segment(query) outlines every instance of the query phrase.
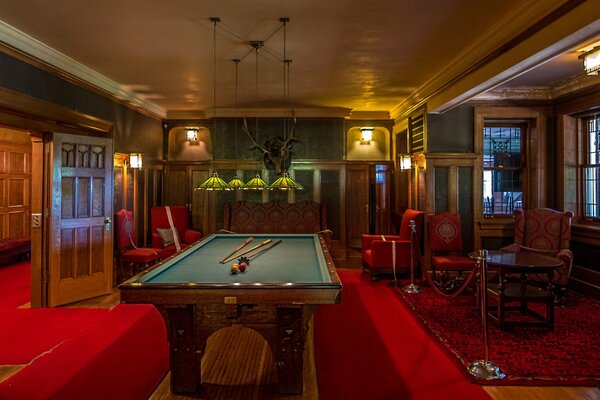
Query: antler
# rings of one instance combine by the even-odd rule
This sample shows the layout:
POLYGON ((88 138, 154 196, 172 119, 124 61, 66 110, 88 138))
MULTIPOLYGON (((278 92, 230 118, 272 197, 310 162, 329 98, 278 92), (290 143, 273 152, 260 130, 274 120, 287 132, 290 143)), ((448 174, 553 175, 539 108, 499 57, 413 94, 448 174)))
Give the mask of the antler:
POLYGON ((261 150, 265 153, 268 154, 269 152, 266 148, 257 143, 256 141, 251 134, 248 127, 246 118, 245 115, 243 120, 244 122, 243 129, 245 133, 249 136, 253 144, 250 147, 250 149, 255 149, 257 148, 261 150))
POLYGON ((286 148, 290 143, 290 142, 297 141, 302 141, 294 136, 296 124, 296 123, 295 113, 293 109, 290 110, 291 117, 292 115, 293 122, 290 133, 289 137, 285 140, 281 148, 282 150, 286 148))

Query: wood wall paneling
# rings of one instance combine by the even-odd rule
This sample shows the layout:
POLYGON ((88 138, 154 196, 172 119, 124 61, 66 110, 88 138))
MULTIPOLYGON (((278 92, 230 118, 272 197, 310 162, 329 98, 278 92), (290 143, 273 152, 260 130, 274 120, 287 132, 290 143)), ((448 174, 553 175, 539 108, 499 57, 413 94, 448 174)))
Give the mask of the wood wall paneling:
POLYGON ((11 237, 30 236, 31 202, 31 190, 32 170, 31 166, 32 160, 32 148, 31 144, 26 145, 7 142, 0 142, 0 234, 2 238, 11 237))
POLYGON ((132 212, 139 246, 148 246, 151 242, 151 234, 150 230, 151 224, 150 215, 150 211, 153 206, 158 205, 162 195, 162 163, 144 159, 144 164, 141 170, 132 170, 128 165, 128 155, 123 153, 115 153, 114 158, 114 168, 113 172, 114 182, 114 206, 113 208, 115 213, 122 209, 126 209, 132 212))

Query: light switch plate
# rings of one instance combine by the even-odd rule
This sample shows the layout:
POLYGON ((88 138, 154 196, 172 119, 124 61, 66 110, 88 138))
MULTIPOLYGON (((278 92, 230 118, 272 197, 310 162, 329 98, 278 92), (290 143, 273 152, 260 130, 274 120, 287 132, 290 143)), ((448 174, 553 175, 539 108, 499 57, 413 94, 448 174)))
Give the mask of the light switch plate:
POLYGON ((32 228, 41 228, 42 220, 42 214, 40 213, 32 213, 31 216, 32 219, 31 224, 32 228))

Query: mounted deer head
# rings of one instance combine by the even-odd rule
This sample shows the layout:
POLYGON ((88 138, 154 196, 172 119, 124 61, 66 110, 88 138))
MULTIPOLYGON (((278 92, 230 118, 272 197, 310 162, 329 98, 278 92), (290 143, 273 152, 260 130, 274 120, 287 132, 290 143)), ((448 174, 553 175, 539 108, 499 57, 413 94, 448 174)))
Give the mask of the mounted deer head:
POLYGON ((258 144, 250 132, 245 116, 243 130, 250 138, 252 142, 250 149, 258 149, 263 152, 263 159, 265 167, 270 170, 274 170, 278 175, 290 168, 292 157, 292 151, 293 143, 301 140, 295 137, 294 137, 296 122, 295 114, 293 110, 290 111, 293 121, 289 135, 283 134, 288 137, 284 140, 280 135, 266 140, 263 147, 259 144, 258 144))

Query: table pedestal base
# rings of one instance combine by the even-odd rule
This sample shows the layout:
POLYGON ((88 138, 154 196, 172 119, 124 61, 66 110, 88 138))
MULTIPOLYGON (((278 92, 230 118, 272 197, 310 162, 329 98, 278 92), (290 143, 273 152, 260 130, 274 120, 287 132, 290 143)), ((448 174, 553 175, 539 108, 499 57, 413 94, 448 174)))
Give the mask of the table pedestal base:
POLYGON ((483 360, 478 360, 471 364, 467 368, 469 373, 479 379, 486 380, 492 380, 503 379, 507 376, 504 373, 495 363, 483 360))

